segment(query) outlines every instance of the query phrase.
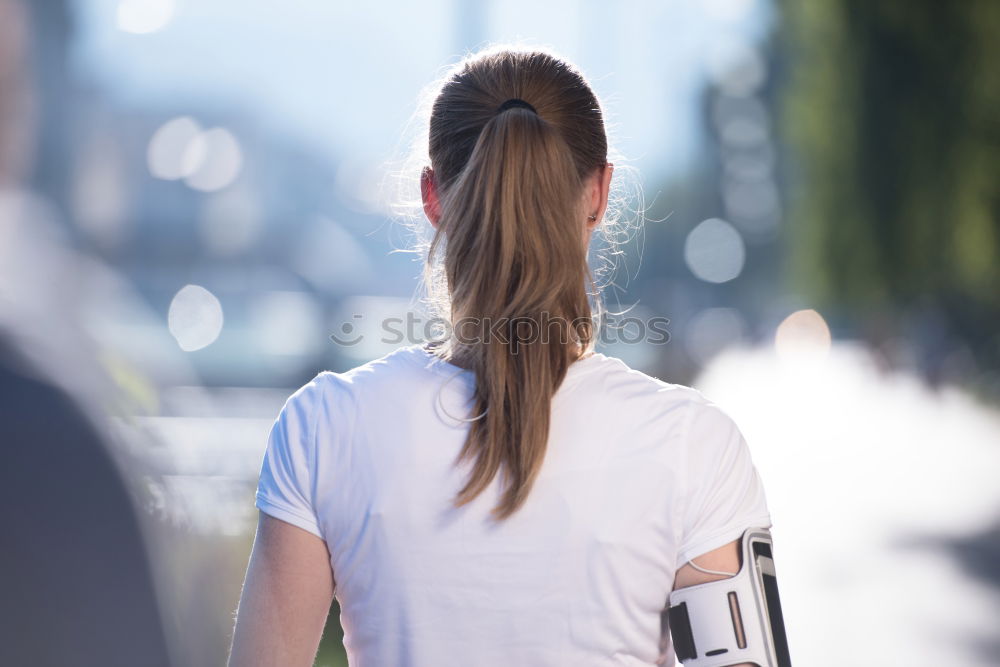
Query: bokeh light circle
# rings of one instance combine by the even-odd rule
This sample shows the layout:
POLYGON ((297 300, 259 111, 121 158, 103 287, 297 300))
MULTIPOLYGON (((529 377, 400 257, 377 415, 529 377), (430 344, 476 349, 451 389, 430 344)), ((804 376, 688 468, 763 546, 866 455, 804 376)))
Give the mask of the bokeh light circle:
POLYGON ((189 284, 180 289, 171 301, 168 312, 168 328, 182 350, 193 351, 205 348, 217 339, 223 326, 223 313, 221 304, 215 295, 203 287, 197 285, 189 284))
POLYGON ((722 283, 729 281, 739 276, 743 269, 745 258, 745 247, 741 234, 730 223, 718 218, 710 218, 698 224, 687 236, 684 248, 684 259, 690 269, 695 276, 707 282, 722 283))

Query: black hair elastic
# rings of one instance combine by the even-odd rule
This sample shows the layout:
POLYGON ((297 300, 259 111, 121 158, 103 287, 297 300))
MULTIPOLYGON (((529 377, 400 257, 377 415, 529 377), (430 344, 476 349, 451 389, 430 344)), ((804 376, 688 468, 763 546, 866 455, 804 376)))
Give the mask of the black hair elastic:
POLYGON ((501 104, 497 109, 497 114, 513 107, 523 107, 537 114, 537 111, 534 106, 522 99, 518 98, 510 98, 501 104))

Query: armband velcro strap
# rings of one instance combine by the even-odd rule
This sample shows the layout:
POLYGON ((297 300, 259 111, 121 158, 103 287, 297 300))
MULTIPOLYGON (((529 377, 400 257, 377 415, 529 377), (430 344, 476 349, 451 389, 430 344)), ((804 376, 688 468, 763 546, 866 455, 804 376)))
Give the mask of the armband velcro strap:
POLYGON ((686 604, 683 602, 669 608, 669 623, 675 652, 679 660, 684 661, 693 658, 697 655, 686 604))

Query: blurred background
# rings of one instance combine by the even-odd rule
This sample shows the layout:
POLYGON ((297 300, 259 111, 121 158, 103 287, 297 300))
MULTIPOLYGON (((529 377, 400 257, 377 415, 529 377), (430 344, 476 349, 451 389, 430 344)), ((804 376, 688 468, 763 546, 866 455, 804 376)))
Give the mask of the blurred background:
MULTIPOLYGON (((421 256, 404 251, 412 238, 396 211, 419 190, 407 159, 424 88, 464 54, 495 42, 550 46, 583 69, 605 107, 616 165, 634 176, 622 202, 635 213, 612 234, 620 244, 603 296, 610 309, 638 318, 669 317, 668 344, 608 340, 601 350, 667 381, 694 386, 728 410, 742 428, 766 486, 792 655, 798 665, 996 665, 1000 663, 1000 76, 1000 2, 691 0, 367 3, 158 0, 0 0, 0 341, 8 507, 26 518, 0 540, 3 578, 44 581, 48 566, 70 580, 111 581, 124 569, 135 575, 137 602, 62 588, 42 599, 25 583, 3 608, 6 651, 16 635, 58 654, 74 615, 55 621, 57 604, 105 626, 123 612, 157 639, 131 642, 146 656, 120 663, 224 665, 256 517, 253 493, 268 430, 288 394, 322 370, 343 371, 409 342, 379 336, 379 321, 413 312, 421 256), (75 557, 94 544, 100 528, 110 530, 102 546, 111 559, 75 557), (336 344, 329 335, 364 334, 357 345, 336 344)), ((335 606, 316 665, 346 665, 335 606)))

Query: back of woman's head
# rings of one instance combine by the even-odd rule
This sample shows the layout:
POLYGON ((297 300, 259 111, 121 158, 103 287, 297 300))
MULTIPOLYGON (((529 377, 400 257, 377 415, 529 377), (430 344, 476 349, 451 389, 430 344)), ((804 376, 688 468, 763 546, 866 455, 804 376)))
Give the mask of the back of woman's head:
POLYGON ((601 108, 585 78, 570 64, 544 51, 489 50, 466 59, 448 76, 433 103, 429 127, 429 156, 441 214, 428 256, 428 283, 439 288, 453 334, 439 352, 475 373, 476 386, 470 431, 457 461, 474 461, 467 482, 454 501, 460 506, 472 500, 501 473, 505 488, 493 516, 504 519, 523 505, 542 464, 548 439, 551 400, 574 360, 593 349, 595 332, 591 303, 593 282, 587 262, 587 179, 607 162, 608 145, 601 108), (513 97, 528 104, 503 105, 513 97))

